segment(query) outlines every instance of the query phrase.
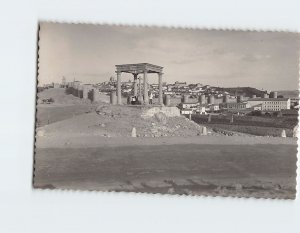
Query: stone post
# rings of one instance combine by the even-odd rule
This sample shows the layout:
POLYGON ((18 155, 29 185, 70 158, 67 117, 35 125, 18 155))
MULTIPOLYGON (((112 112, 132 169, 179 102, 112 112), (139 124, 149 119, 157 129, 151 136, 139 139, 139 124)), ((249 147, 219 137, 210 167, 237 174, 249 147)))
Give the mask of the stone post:
POLYGON ((117 72, 117 104, 120 104, 118 105, 122 104, 121 89, 121 72, 117 72))
POLYGON ((147 105, 149 104, 148 87, 148 83, 147 74, 147 70, 145 70, 144 73, 144 104, 147 105))
POLYGON ((204 126, 203 125, 202 131, 202 135, 207 135, 207 128, 204 126))
POLYGON ((162 73, 158 73, 158 82, 159 86, 158 84, 159 88, 159 93, 158 100, 158 104, 162 105, 163 103, 162 87, 162 73))
POLYGON ((231 124, 234 122, 234 118, 232 114, 230 121, 230 125, 231 124))
POLYGON ((297 136, 298 132, 298 126, 299 128, 298 123, 293 129, 293 137, 297 137, 298 135, 297 136))
POLYGON ((117 99, 116 92, 115 91, 111 91, 110 98, 110 102, 112 105, 116 105, 117 103, 117 99))
POLYGON ((208 123, 212 122, 211 121, 211 114, 209 114, 208 117, 208 123))
POLYGON ((166 106, 170 106, 171 100, 171 96, 169 95, 165 95, 164 98, 165 96, 164 101, 164 105, 166 106))

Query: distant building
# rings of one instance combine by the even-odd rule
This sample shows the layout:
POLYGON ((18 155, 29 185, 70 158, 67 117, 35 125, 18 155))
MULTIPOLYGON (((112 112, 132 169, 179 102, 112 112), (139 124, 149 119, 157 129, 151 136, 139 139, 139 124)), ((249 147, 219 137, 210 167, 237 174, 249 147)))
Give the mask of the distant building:
POLYGON ((159 89, 159 84, 152 84, 149 86, 153 89, 159 89))
POLYGON ((250 108, 252 108, 254 106, 262 104, 261 105, 261 110, 264 111, 279 111, 283 109, 290 109, 291 103, 289 98, 251 98, 247 101, 248 103, 250 108))
POLYGON ((176 93, 172 91, 165 91, 164 94, 169 95, 175 95, 176 93))
POLYGON ((252 106, 252 110, 255 111, 261 111, 262 109, 262 104, 260 104, 252 106))
POLYGON ((199 104, 198 102, 194 103, 180 103, 180 108, 183 109, 189 109, 196 108, 200 105, 199 104))
POLYGON ((183 87, 187 86, 187 83, 186 82, 182 82, 176 81, 174 84, 174 85, 176 88, 183 87))
POLYGON ((210 85, 205 85, 204 84, 203 89, 209 89, 210 87, 210 85))
POLYGON ((60 84, 58 83, 53 83, 53 88, 60 88, 60 84))
POLYGON ((244 110, 251 107, 250 106, 247 102, 241 102, 239 103, 235 102, 233 103, 224 103, 222 104, 223 108, 223 109, 227 109, 229 111, 233 111, 244 110))
POLYGON ((197 107, 196 112, 196 113, 201 114, 207 114, 206 109, 207 108, 203 105, 201 105, 197 107))
POLYGON ((219 111, 220 109, 219 104, 213 104, 209 105, 209 107, 210 111, 215 112, 215 111, 219 111))
POLYGON ((188 103, 180 103, 179 106, 180 109, 182 114, 190 114, 191 111, 191 115, 193 113, 203 114, 206 114, 206 106, 204 105, 202 105, 198 102, 192 102, 188 103))
POLYGON ((61 87, 66 87, 66 78, 64 77, 62 77, 62 80, 61 87))
POLYGON ((193 109, 182 109, 181 112, 181 114, 188 115, 188 114, 192 114, 193 113, 193 109))

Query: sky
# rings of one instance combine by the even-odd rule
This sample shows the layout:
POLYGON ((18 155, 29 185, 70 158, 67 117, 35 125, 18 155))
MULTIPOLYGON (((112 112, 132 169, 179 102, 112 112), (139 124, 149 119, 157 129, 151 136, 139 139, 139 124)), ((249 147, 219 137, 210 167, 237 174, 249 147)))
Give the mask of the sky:
MULTIPOLYGON (((170 83, 177 81, 185 81, 189 83, 199 83, 223 87, 240 87, 249 86, 267 90, 297 90, 299 79, 299 66, 300 34, 284 32, 266 32, 244 31, 181 29, 154 27, 118 26, 83 24, 72 24, 48 23, 42 22, 40 26, 39 39, 39 73, 38 77, 39 85, 55 82, 61 82, 63 76, 69 81, 78 80, 84 83, 97 83, 108 81, 111 76, 115 76, 115 65, 137 63, 150 63, 164 67, 163 81, 170 83)), ((157 74, 148 74, 149 83, 158 83, 157 74)), ((132 80, 132 75, 122 73, 122 81, 132 80)))

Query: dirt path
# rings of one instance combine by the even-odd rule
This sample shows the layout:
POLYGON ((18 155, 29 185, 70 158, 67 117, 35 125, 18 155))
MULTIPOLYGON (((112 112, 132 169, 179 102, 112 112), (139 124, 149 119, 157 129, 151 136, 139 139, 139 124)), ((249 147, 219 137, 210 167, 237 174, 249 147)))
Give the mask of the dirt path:
POLYGON ((188 144, 197 144, 201 145, 205 144, 214 145, 247 145, 266 144, 275 145, 279 144, 288 145, 297 145, 297 139, 295 138, 264 137, 248 137, 232 136, 228 137, 222 136, 211 136, 179 137, 171 137, 149 138, 116 137, 114 138, 92 135, 87 135, 83 136, 79 135, 74 136, 66 135, 65 136, 61 135, 58 137, 54 135, 50 137, 36 137, 36 148, 77 148, 100 147, 130 146, 139 145, 165 145, 188 144))
POLYGON ((232 195, 245 196, 291 198, 295 198, 296 145, 261 144, 249 145, 182 144, 180 145, 152 145, 84 148, 43 148, 37 149, 35 176, 35 186, 43 188, 81 189, 90 190, 123 191, 132 191, 139 192, 205 195, 232 195))

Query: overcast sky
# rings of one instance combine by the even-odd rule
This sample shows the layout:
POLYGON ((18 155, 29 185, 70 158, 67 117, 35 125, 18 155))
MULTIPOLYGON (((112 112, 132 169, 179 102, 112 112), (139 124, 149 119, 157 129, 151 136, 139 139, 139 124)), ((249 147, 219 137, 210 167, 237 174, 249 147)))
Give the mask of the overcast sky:
MULTIPOLYGON (((180 29, 173 29, 150 27, 104 26, 100 25, 74 24, 42 23, 40 28, 39 73, 39 84, 55 82, 61 82, 62 76, 66 77, 67 81, 79 80, 85 83, 97 83, 109 80, 109 76, 115 76, 115 65, 119 64, 142 63, 150 63, 164 67, 163 80, 170 84, 176 81, 185 81, 189 83, 199 83, 226 87, 249 86, 269 90, 293 90, 298 89, 299 66, 299 34, 282 32, 257 32, 180 29)), ((151 74, 148 79, 152 83, 157 83, 157 75, 151 74)), ((130 75, 122 74, 123 80, 132 79, 130 75)))

